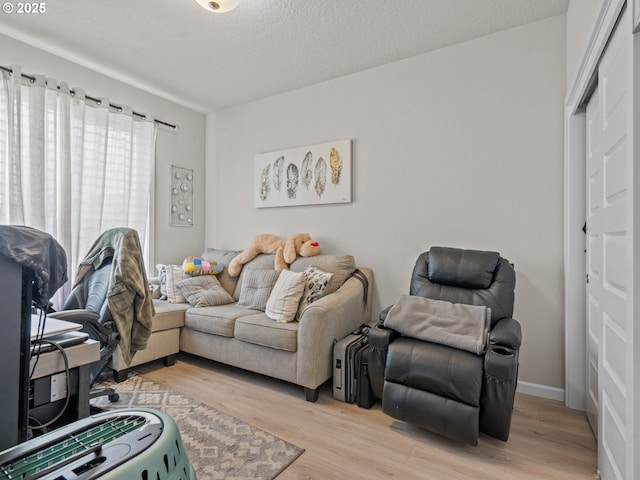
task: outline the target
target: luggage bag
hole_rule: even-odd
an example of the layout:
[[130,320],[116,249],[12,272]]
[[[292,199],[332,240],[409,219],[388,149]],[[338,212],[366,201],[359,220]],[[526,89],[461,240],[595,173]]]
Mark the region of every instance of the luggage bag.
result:
[[369,326],[363,325],[340,340],[334,340],[334,346],[333,357],[334,361],[333,368],[333,395],[335,399],[348,403],[354,403],[356,400],[356,379],[358,370],[356,362],[356,354],[361,350],[367,348]]
[[370,382],[369,369],[370,345],[366,345],[358,351],[355,356],[356,380],[356,402],[359,407],[369,409],[376,401]]

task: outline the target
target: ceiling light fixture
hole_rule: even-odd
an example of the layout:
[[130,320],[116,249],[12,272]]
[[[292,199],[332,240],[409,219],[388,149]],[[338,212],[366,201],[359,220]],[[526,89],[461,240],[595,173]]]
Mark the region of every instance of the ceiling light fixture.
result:
[[203,8],[208,11],[218,13],[224,13],[233,10],[240,2],[240,0],[218,0],[214,1],[204,0],[196,0],[197,3]]

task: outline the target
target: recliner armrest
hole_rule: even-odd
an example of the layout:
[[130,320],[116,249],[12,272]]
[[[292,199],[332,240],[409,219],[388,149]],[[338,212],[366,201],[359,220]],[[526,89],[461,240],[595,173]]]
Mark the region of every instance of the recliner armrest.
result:
[[518,321],[512,318],[504,318],[497,322],[489,334],[489,344],[507,347],[516,349],[520,347],[522,338],[521,327]]
[[400,335],[397,331],[385,328],[383,324],[379,323],[374,327],[369,330],[368,337],[369,348],[368,359],[368,365],[370,385],[375,398],[382,399],[387,352],[389,344]]
[[380,312],[379,317],[379,321],[383,324],[385,320],[388,314],[388,313],[393,306],[394,305],[391,305],[389,306]]

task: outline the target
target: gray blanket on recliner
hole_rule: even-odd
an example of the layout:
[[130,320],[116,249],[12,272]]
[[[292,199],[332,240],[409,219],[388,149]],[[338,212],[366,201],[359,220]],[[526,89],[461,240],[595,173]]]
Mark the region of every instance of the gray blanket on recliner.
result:
[[483,354],[486,348],[488,336],[488,327],[490,323],[490,308],[482,306],[458,304],[416,296],[403,295],[393,306],[388,313],[384,323],[385,327],[392,329],[406,336],[440,344],[472,352],[479,355]]

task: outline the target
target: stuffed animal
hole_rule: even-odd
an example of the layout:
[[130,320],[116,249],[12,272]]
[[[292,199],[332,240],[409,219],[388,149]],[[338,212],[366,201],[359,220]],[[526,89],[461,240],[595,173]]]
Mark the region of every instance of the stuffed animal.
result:
[[229,263],[228,270],[229,276],[236,277],[240,274],[243,265],[247,263],[261,253],[271,254],[275,254],[274,264],[275,270],[284,270],[288,269],[288,264],[292,263],[298,255],[305,257],[317,255],[320,253],[319,244],[311,239],[308,233],[300,233],[291,236],[287,239],[271,234],[261,234],[256,236],[251,243],[244,251],[239,254]]

